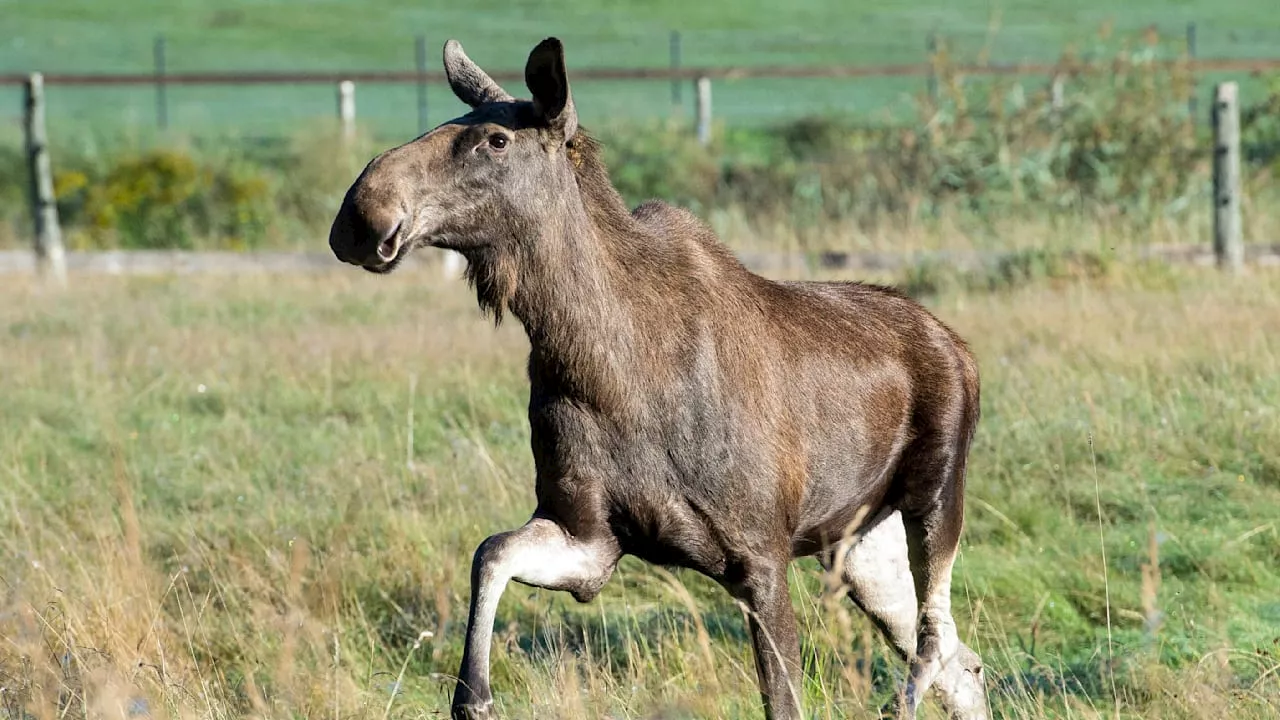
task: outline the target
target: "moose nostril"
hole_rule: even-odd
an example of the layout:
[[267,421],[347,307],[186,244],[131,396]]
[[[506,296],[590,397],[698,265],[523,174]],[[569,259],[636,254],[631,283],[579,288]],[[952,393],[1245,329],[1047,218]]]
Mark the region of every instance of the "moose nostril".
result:
[[396,240],[393,238],[388,238],[380,243],[377,249],[377,253],[380,259],[384,261],[389,261],[393,259],[398,249]]
[[398,222],[386,233],[376,249],[378,257],[386,263],[394,259],[399,248],[399,230],[402,222]]

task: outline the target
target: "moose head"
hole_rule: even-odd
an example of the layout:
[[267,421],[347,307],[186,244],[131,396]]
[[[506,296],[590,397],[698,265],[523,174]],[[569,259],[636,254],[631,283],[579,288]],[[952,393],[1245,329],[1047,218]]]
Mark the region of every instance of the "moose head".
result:
[[575,182],[571,162],[579,125],[566,74],[562,43],[550,37],[530,51],[524,77],[533,99],[518,101],[467,56],[458,42],[449,39],[444,48],[444,68],[453,93],[472,109],[467,114],[444,123],[412,141],[383,152],[370,161],[348,191],[330,229],[330,246],[337,258],[375,273],[390,273],[413,249],[428,245],[466,252],[516,242],[538,232],[573,193],[565,193]]

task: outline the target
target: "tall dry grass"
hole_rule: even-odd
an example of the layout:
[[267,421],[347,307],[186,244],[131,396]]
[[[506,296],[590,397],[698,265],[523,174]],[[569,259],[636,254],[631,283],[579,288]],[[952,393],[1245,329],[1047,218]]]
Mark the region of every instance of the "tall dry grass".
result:
[[[527,344],[516,325],[488,326],[463,285],[412,271],[386,278],[339,271],[310,278],[77,278],[62,296],[20,279],[0,288],[0,578],[0,713],[16,718],[436,717],[445,713],[461,648],[471,551],[485,535],[522,523],[533,505],[522,365]],[[987,659],[993,704],[1001,717],[1272,717],[1280,705],[1280,651],[1275,643],[1280,469],[1271,450],[1280,443],[1280,281],[1261,269],[1234,283],[1203,269],[1122,265],[1102,275],[938,291],[928,302],[973,341],[984,373],[984,417],[972,460],[968,522],[953,595],[965,639]],[[494,688],[506,717],[752,717],[758,700],[742,614],[717,588],[690,573],[669,573],[627,560],[594,604],[513,584],[502,602],[494,652]],[[839,599],[813,562],[792,570],[794,602],[806,641],[805,702],[817,718],[873,717],[903,673],[866,621]]]

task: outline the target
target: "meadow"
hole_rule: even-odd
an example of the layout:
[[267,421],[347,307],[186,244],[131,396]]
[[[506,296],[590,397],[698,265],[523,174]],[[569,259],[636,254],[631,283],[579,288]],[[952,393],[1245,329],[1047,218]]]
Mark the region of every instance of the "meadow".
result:
[[[465,620],[471,552],[486,535],[523,523],[533,504],[523,368],[527,343],[517,323],[491,327],[463,282],[413,265],[386,279],[351,270],[284,277],[77,277],[63,294],[21,278],[0,284],[0,666],[2,718],[409,718],[446,716]],[[1208,269],[1124,263],[1086,277],[1033,278],[991,290],[972,285],[921,295],[930,307],[972,341],[983,371],[983,418],[972,455],[967,521],[953,594],[963,638],[984,655],[997,718],[1268,718],[1280,711],[1280,463],[1280,274],[1259,267],[1235,281]],[[494,689],[505,718],[755,718],[754,672],[742,617],[723,592],[695,574],[663,570],[627,559],[597,601],[581,606],[565,595],[512,585],[501,603],[494,657]],[[864,618],[827,593],[817,564],[805,560],[792,570],[793,598],[805,640],[806,701],[814,718],[871,718],[903,673]]]
[[[1277,718],[1280,704],[1280,271],[1258,265],[1237,279],[1198,266],[1143,263],[1135,252],[1162,243],[1207,246],[1212,229],[1206,124],[1184,115],[1189,97],[1206,98],[1211,79],[1149,65],[1151,56],[1175,56],[1185,23],[1199,22],[1201,56],[1265,56],[1280,45],[1280,18],[1264,2],[1080,4],[915,2],[856,12],[830,0],[778,3],[477,2],[451,6],[381,0],[188,3],[1,0],[0,69],[148,71],[154,34],[168,36],[171,70],[397,68],[411,66],[413,35],[426,33],[432,64],[445,37],[457,36],[486,68],[516,68],[543,34],[563,37],[574,66],[665,65],[668,30],[684,32],[686,64],[918,62],[927,31],[938,28],[965,55],[1005,62],[1093,52],[1110,63],[1073,80],[1058,111],[1034,80],[968,81],[941,67],[939,99],[923,98],[921,80],[716,84],[718,124],[710,147],[695,143],[682,110],[673,120],[668,85],[575,84],[575,98],[629,204],[656,196],[694,209],[737,251],[877,251],[904,259],[903,269],[856,276],[901,285],[971,340],[982,368],[983,414],[970,465],[967,524],[952,595],[964,641],[984,655],[996,718]],[[339,267],[328,272],[282,276],[74,277],[62,293],[25,277],[0,276],[0,720],[368,719],[445,717],[462,648],[472,550],[486,535],[522,524],[532,507],[524,336],[515,321],[493,328],[463,282],[416,263],[387,278]],[[51,154],[68,248],[287,249],[326,253],[325,234],[344,191],[371,155],[416,133],[412,88],[359,88],[360,134],[344,145],[334,131],[330,88],[171,90],[171,133],[153,131],[150,91],[50,90]],[[513,584],[500,605],[492,684],[504,718],[757,718],[755,674],[742,616],[726,595],[700,576],[626,560],[593,604]],[[830,593],[816,562],[801,561],[791,575],[804,646],[806,703],[815,719],[874,718],[904,670],[863,617]],[[1244,77],[1244,238],[1253,245],[1280,240],[1275,179],[1280,170],[1280,82]],[[0,122],[0,248],[29,243],[20,138]],[[912,259],[924,251],[983,255],[980,267]],[[454,115],[462,105],[433,86],[432,122]],[[1156,45],[1135,30],[1155,21],[1163,31]],[[882,112],[901,112],[894,127],[868,121]],[[18,104],[2,91],[0,117]]]

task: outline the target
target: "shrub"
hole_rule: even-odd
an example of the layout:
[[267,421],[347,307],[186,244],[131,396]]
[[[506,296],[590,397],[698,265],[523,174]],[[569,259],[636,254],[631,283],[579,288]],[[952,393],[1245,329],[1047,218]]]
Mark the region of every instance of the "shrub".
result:
[[699,145],[687,130],[669,122],[653,125],[630,127],[607,133],[592,133],[602,141],[605,162],[610,169],[611,178],[622,196],[633,205],[653,197],[663,198],[692,208],[696,211],[705,210],[715,199],[719,169],[713,152]]
[[71,234],[73,245],[93,247],[158,248],[191,248],[206,245],[243,249],[261,244],[271,219],[273,195],[262,168],[245,162],[231,162],[220,166],[204,163],[188,153],[173,149],[155,149],[117,157],[100,171],[81,165],[57,173],[55,181],[63,223],[81,232]]
[[1241,112],[1242,150],[1245,161],[1274,174],[1280,174],[1280,74],[1270,80],[1268,94],[1260,101],[1246,106]]

